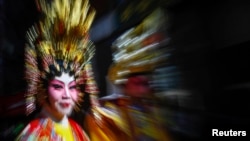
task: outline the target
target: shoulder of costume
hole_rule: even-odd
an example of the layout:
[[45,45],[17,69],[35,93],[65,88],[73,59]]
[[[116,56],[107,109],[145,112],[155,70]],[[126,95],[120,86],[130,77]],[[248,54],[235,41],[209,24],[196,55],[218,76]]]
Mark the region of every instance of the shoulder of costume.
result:
[[41,128],[41,124],[39,123],[41,123],[41,119],[35,119],[30,122],[28,124],[22,131],[18,136],[16,139],[16,141],[22,141],[26,140],[30,138],[32,138],[32,136],[34,137],[39,133],[36,133],[36,130]]
[[77,136],[81,138],[81,140],[86,141],[90,141],[90,140],[88,136],[78,123],[72,119],[69,118],[68,120],[70,124],[73,128],[73,130],[79,135]]
[[81,128],[79,124],[77,122],[70,118],[68,118],[68,120],[71,126],[78,127],[76,128]]
[[39,122],[40,124],[40,119],[35,119],[31,121],[30,121],[26,127],[24,128],[23,132],[26,132],[27,130],[31,130],[35,128],[40,125]]

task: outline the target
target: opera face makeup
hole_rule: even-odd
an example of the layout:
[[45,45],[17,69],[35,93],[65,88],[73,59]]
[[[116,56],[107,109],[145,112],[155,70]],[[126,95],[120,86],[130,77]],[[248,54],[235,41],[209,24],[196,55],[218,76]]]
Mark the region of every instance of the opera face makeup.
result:
[[57,113],[63,115],[70,115],[75,104],[76,99],[77,101],[79,90],[78,92],[77,85],[73,76],[69,76],[69,74],[67,73],[62,73],[62,75],[58,77],[56,77],[49,82],[48,88],[48,92],[49,102],[53,111]]

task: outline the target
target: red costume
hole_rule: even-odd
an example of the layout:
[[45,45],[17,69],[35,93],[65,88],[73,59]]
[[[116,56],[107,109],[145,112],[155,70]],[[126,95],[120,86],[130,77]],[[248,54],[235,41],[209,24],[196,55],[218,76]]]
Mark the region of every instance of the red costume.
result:
[[[54,122],[49,118],[38,118],[40,119],[36,119],[30,122],[19,136],[17,139],[17,140],[24,141],[38,141],[42,140],[51,141],[62,141],[64,140],[62,136],[55,131],[54,124]],[[73,138],[72,140],[75,141],[89,141],[89,139],[85,132],[82,129],[76,122],[70,119],[68,120],[69,122],[70,128],[72,132]]]

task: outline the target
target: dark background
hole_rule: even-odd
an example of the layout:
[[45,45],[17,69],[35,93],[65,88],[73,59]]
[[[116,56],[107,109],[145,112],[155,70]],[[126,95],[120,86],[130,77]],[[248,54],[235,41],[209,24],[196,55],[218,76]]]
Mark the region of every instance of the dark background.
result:
[[[210,136],[211,128],[242,130],[248,130],[249,126],[249,110],[250,74],[250,54],[249,50],[250,44],[250,1],[244,0],[212,0],[208,1],[188,0],[176,0],[162,6],[166,10],[169,20],[168,25],[168,34],[171,39],[171,45],[175,50],[173,60],[174,63],[180,66],[183,76],[184,83],[183,88],[187,89],[194,92],[191,102],[203,103],[201,108],[199,104],[189,104],[194,108],[184,107],[180,108],[185,112],[198,114],[204,119],[202,136]],[[25,31],[37,20],[37,14],[33,0],[0,0],[0,52],[0,95],[5,96],[14,95],[25,89],[25,83],[23,79],[23,49],[25,41]],[[115,31],[99,40],[95,41],[96,47],[96,54],[94,60],[94,71],[96,74],[96,80],[101,92],[100,96],[107,95],[106,77],[109,66],[112,60],[110,45],[117,37],[127,29],[138,23],[140,19],[136,19],[125,24]],[[116,0],[92,0],[91,2],[96,9],[98,14],[94,25],[104,16],[118,7],[122,2],[125,6],[128,1]],[[94,36],[100,33],[92,33]]]

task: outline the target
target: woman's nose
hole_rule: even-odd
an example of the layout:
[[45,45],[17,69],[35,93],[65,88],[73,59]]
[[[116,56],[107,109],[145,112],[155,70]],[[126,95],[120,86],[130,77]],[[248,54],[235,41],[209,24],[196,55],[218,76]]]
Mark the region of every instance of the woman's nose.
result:
[[70,93],[68,88],[66,88],[64,89],[63,98],[70,98]]

